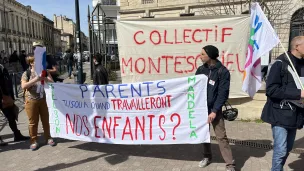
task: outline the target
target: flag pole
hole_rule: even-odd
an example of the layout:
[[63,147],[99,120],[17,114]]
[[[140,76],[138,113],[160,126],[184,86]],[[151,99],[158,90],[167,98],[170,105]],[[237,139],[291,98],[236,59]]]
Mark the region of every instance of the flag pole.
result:
[[293,70],[295,71],[297,78],[300,83],[302,90],[304,90],[304,87],[300,78],[291,60],[286,50],[282,44],[280,40],[279,41],[281,48],[283,48],[283,50],[289,61],[291,65]]

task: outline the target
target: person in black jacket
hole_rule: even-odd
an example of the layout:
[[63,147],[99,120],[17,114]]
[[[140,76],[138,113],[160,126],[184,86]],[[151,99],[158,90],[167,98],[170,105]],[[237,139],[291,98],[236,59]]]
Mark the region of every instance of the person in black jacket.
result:
[[26,54],[25,50],[22,50],[20,56],[19,56],[21,67],[22,65],[23,71],[26,71],[28,67],[27,63],[26,62]]
[[15,142],[24,141],[30,139],[29,137],[25,136],[23,136],[18,128],[16,120],[17,122],[18,120],[19,108],[13,103],[13,105],[7,106],[4,105],[5,101],[4,103],[5,99],[4,96],[9,97],[14,101],[15,100],[14,96],[13,87],[11,80],[9,79],[10,77],[8,71],[4,66],[0,65],[0,84],[1,102],[0,109],[7,119],[8,121],[9,126],[13,132],[14,134],[14,140]]
[[300,99],[304,97],[304,93],[299,82],[296,77],[296,72],[301,78],[301,71],[304,66],[303,62],[304,52],[304,36],[298,36],[293,39],[291,43],[291,50],[288,54],[292,62],[295,67],[296,71],[293,70],[288,59],[285,54],[280,55],[275,63],[271,66],[266,83],[266,91],[267,101],[263,109],[261,119],[265,122],[271,124],[274,142],[272,165],[272,171],[281,171],[283,168],[289,154],[292,149],[296,135],[296,130],[303,127],[302,107],[296,102],[301,102]]
[[[205,74],[208,78],[207,92],[208,118],[208,124],[212,123],[219,145],[222,156],[226,163],[226,167],[227,171],[235,171],[235,165],[228,139],[226,133],[224,121],[222,114],[222,107],[225,103],[229,97],[230,81],[230,73],[226,67],[217,59],[219,55],[218,49],[215,46],[209,45],[204,47],[203,48],[200,55],[201,60],[204,64],[197,69],[196,75],[201,74]],[[199,163],[199,167],[205,167],[211,163],[212,156],[211,151],[211,143],[204,143],[204,149],[203,153],[204,157],[202,161]]]
[[73,71],[74,60],[74,56],[71,50],[69,48],[67,51],[66,49],[66,54],[64,58],[65,58],[65,60],[67,63],[68,72],[68,76],[71,80],[72,71]]
[[93,59],[95,66],[95,70],[93,76],[93,84],[96,85],[102,85],[109,84],[109,82],[108,73],[106,69],[102,64],[102,55],[100,54],[96,54],[98,55],[95,55]]

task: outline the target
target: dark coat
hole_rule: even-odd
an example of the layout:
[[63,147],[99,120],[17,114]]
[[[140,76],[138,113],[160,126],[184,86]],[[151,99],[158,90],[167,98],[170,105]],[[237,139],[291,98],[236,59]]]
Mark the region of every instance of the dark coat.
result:
[[[208,78],[207,93],[207,97],[208,113],[214,112],[217,113],[221,111],[223,106],[227,100],[229,96],[230,84],[230,73],[227,68],[223,66],[221,62],[217,60],[217,62],[215,66],[211,67],[206,64],[203,65],[198,68],[195,75],[202,74],[206,75]],[[222,68],[220,73],[220,77],[219,74],[219,69]]]
[[93,75],[93,81],[94,85],[102,85],[109,84],[109,78],[108,73],[105,67],[101,64],[99,66],[98,64],[95,68],[95,71]]
[[[281,63],[284,62],[287,64],[285,68],[290,64],[285,54],[281,54],[277,59],[283,62],[276,62],[271,66],[268,77],[266,83],[266,91],[267,101],[263,109],[261,118],[263,121],[275,126],[280,126],[286,128],[297,128],[297,125],[301,111],[301,109],[296,107],[292,105],[292,106],[296,111],[291,110],[289,105],[283,103],[283,100],[300,100],[301,96],[301,90],[297,88],[295,81],[292,76],[290,72],[286,69],[282,69],[283,64]],[[290,53],[288,53],[297,69],[299,65],[294,61],[298,60]]]

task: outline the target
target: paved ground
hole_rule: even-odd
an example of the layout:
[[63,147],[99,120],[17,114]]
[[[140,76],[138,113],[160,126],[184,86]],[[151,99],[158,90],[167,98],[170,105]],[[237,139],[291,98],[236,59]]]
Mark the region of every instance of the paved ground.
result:
[[[212,141],[212,149],[214,156],[213,163],[204,169],[198,168],[198,163],[201,158],[202,145],[138,145],[134,146],[122,145],[114,145],[65,140],[66,139],[58,139],[59,144],[55,147],[43,146],[37,151],[33,152],[28,149],[29,142],[14,143],[12,134],[4,119],[0,114],[0,135],[10,144],[5,147],[0,147],[0,170],[6,171],[9,170],[34,170],[38,171],[51,170],[87,170],[110,171],[114,170],[123,171],[178,171],[182,170],[189,171],[220,171],[225,170],[225,165],[218,148],[216,141]],[[272,140],[271,131],[268,124],[239,122],[241,121],[235,121],[233,122],[226,122],[227,134],[231,138],[233,154],[236,160],[238,170],[247,171],[270,171],[272,151],[271,148]],[[302,153],[304,149],[304,130],[299,130],[297,136],[295,146],[295,150],[290,155],[286,164],[285,170],[303,171],[304,152]],[[28,135],[27,126],[27,118],[24,111],[20,112],[19,127],[23,134]],[[22,110],[22,100],[17,103]],[[73,79],[67,79],[66,83],[71,83]],[[88,64],[85,64],[85,70],[88,69]]]

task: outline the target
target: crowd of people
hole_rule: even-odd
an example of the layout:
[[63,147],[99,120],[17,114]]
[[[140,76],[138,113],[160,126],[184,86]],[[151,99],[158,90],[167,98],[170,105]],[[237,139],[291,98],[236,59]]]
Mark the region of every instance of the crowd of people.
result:
[[[261,119],[265,122],[270,124],[272,129],[274,142],[272,165],[272,171],[281,171],[294,144],[297,129],[302,129],[304,124],[303,113],[304,104],[300,102],[304,97],[304,92],[297,83],[295,75],[304,76],[302,72],[304,69],[304,36],[298,36],[293,39],[291,43],[291,51],[287,53],[289,57],[284,54],[280,55],[270,69],[266,83],[266,91],[267,101],[262,112]],[[25,108],[29,122],[29,133],[30,137],[26,137],[21,134],[16,125],[16,118],[14,113],[16,108],[13,102],[13,97],[10,89],[6,89],[1,80],[5,80],[5,74],[0,74],[0,93],[2,98],[1,109],[9,121],[9,125],[15,136],[15,141],[21,141],[30,139],[31,142],[30,149],[36,150],[40,147],[37,141],[37,136],[39,117],[41,118],[46,144],[53,146],[57,145],[54,140],[50,135],[49,120],[49,115],[45,95],[42,96],[36,92],[36,83],[42,80],[46,82],[55,82],[52,73],[56,72],[56,68],[53,64],[49,64],[47,77],[41,77],[34,72],[34,65],[35,59],[33,54],[29,54],[26,60],[31,72],[24,72],[22,76],[22,88],[26,91],[25,96]],[[219,55],[219,51],[216,46],[209,45],[202,48],[200,58],[203,63],[197,70],[195,74],[203,74],[208,77],[207,88],[208,123],[212,125],[217,138],[222,156],[226,163],[226,171],[235,171],[235,162],[227,137],[222,109],[229,97],[230,83],[230,73],[226,67],[218,60]],[[95,68],[93,78],[94,85],[102,85],[109,84],[108,73],[104,66],[102,61],[103,57],[101,54],[96,54],[93,59]],[[212,162],[212,156],[210,143],[204,143],[203,160],[199,162],[199,167],[206,167]],[[67,51],[66,56],[69,77],[71,77],[72,70],[74,62],[72,51]],[[295,65],[295,70],[292,69],[291,64]],[[5,67],[1,72],[5,72]],[[34,46],[42,46],[37,44]]]
[[[46,145],[55,146],[56,144],[54,140],[50,135],[49,116],[45,95],[41,96],[37,91],[37,83],[43,80],[46,82],[61,82],[64,80],[58,77],[57,63],[51,55],[46,56],[47,77],[42,77],[36,74],[35,69],[35,58],[33,53],[26,55],[24,50],[18,58],[17,52],[14,52],[9,59],[9,65],[17,66],[19,61],[23,69],[23,73],[21,79],[21,86],[24,91],[25,110],[28,116],[29,128],[29,137],[23,136],[17,126],[19,110],[18,106],[14,102],[15,99],[13,90],[12,81],[8,70],[3,63],[0,66],[0,98],[3,98],[0,102],[0,108],[7,119],[10,127],[14,134],[14,142],[30,140],[31,144],[30,149],[34,151],[38,149],[39,145],[37,141],[38,125],[39,117],[42,123]],[[102,85],[109,83],[108,74],[105,68],[102,64],[102,55],[98,54],[94,56],[95,70],[93,80],[94,84]],[[72,72],[76,62],[74,55],[71,50],[67,50],[63,59],[67,65],[68,73],[68,77],[71,78]],[[44,47],[40,42],[34,42],[33,47],[33,52],[36,47]],[[0,146],[4,146],[8,144],[0,138]]]

